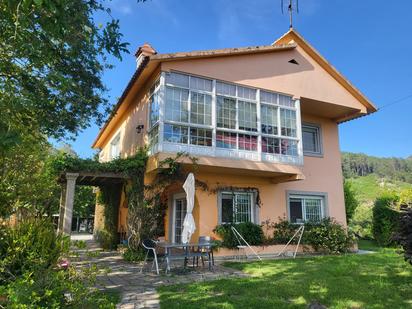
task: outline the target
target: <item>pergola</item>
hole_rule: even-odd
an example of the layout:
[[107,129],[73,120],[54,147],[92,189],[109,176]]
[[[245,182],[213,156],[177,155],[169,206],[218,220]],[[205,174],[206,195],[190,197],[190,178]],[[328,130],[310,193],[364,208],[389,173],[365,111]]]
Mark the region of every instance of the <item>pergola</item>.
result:
[[76,185],[95,186],[97,187],[124,183],[129,178],[124,175],[125,174],[108,172],[65,172],[59,177],[58,181],[61,185],[61,191],[60,204],[58,228],[58,232],[67,235],[71,234],[72,219],[73,215],[74,198]]

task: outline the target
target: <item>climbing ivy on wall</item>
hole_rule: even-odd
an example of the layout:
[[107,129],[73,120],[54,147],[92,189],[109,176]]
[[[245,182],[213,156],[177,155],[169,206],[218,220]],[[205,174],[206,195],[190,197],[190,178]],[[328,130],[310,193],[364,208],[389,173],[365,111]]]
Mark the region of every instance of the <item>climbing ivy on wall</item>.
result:
[[104,249],[115,249],[116,244],[119,242],[117,230],[118,216],[118,210],[120,202],[122,184],[115,184],[111,185],[101,185],[98,195],[98,203],[103,209],[103,220],[104,220],[102,229],[96,231],[96,237]]
[[[131,235],[130,242],[131,247],[137,249],[143,239],[156,237],[164,234],[164,219],[167,207],[167,199],[164,194],[170,185],[184,182],[188,172],[183,170],[180,161],[184,158],[190,158],[194,170],[196,166],[196,159],[184,153],[178,153],[174,158],[167,158],[159,163],[159,171],[148,185],[144,184],[144,179],[148,157],[146,149],[139,149],[135,155],[124,159],[119,159],[101,163],[96,160],[75,158],[63,155],[52,164],[57,176],[65,172],[109,172],[120,173],[126,178],[125,183],[121,184],[100,185],[98,202],[104,208],[104,220],[103,229],[97,232],[97,237],[104,247],[110,249],[114,248],[118,242],[117,226],[118,220],[118,211],[122,190],[126,193],[128,208],[128,231]],[[196,185],[206,188],[204,183],[197,181]]]
[[[128,215],[127,222],[130,239],[130,246],[134,249],[138,249],[143,239],[154,238],[164,235],[164,220],[167,208],[167,191],[171,185],[182,186],[189,172],[197,172],[197,159],[185,153],[177,153],[175,157],[169,157],[159,162],[158,172],[154,175],[149,184],[145,184],[145,174],[148,157],[146,149],[141,148],[134,156],[101,163],[95,160],[74,158],[63,154],[52,164],[57,176],[65,172],[110,172],[122,174],[126,179],[123,184],[100,185],[99,202],[104,208],[104,228],[97,233],[97,237],[105,248],[114,248],[118,242],[117,224],[118,220],[118,209],[120,202],[122,190],[125,194],[128,206]],[[261,202],[258,188],[241,188],[230,186],[223,186],[217,182],[211,189],[207,183],[196,179],[196,187],[204,191],[214,194],[221,190],[228,190],[232,191],[245,190],[256,192],[256,204],[260,206]],[[189,159],[190,164],[184,169],[181,162],[185,159]]]

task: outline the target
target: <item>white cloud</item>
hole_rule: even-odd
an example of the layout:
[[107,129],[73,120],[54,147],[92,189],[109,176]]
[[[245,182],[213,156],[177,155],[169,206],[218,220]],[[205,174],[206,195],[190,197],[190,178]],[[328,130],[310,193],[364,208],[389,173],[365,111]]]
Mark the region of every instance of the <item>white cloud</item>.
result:
[[115,0],[108,2],[108,4],[109,8],[113,11],[121,14],[122,15],[131,15],[133,12],[133,6],[136,6],[137,1],[135,0]]

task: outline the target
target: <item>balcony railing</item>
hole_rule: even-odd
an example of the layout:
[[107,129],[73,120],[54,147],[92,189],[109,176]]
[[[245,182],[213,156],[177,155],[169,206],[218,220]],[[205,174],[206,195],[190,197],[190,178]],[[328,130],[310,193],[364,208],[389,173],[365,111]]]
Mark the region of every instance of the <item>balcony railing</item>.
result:
[[295,100],[290,96],[261,89],[252,88],[237,84],[230,83],[173,72],[162,72],[150,91],[149,112],[149,141],[151,154],[162,152],[179,152],[183,151],[193,155],[217,157],[299,165],[303,165],[303,155],[301,137],[301,122],[299,100]]

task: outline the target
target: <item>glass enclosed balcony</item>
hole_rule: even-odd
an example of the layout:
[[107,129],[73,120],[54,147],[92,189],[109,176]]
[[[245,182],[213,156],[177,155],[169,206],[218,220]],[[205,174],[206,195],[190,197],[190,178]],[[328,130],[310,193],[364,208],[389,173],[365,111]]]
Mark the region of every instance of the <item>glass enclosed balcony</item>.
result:
[[151,154],[162,152],[174,153],[183,151],[196,156],[207,156],[299,165],[303,164],[303,158],[301,138],[301,126],[299,100],[295,100],[290,96],[283,94],[222,81],[198,77],[176,72],[162,72],[150,90],[149,111],[149,128],[148,132],[150,149]]

